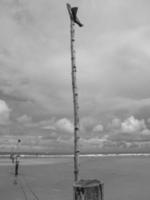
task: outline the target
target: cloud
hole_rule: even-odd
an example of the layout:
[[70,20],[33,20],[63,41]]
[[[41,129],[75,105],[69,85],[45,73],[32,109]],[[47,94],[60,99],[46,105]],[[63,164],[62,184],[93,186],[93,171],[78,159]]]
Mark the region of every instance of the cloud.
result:
[[103,125],[99,124],[97,125],[93,128],[93,132],[102,132],[104,129]]
[[117,118],[114,118],[112,121],[112,127],[115,128],[120,128],[121,126],[121,120]]
[[59,131],[70,133],[73,133],[73,125],[71,121],[65,118],[61,119],[56,122],[56,126]]
[[[150,138],[150,131],[147,126],[144,119],[138,119],[134,117],[136,116],[131,116],[123,120],[116,118],[113,119],[111,124],[108,124],[107,134],[108,134],[107,140],[104,145],[104,149],[108,151],[125,152],[138,152],[142,151],[143,152],[147,152],[148,150],[148,145]],[[116,123],[117,121],[117,125]]]
[[[150,94],[148,86],[150,85],[150,48],[149,7],[150,3],[147,1],[136,0],[126,1],[122,0],[110,1],[106,1],[86,0],[78,1],[68,0],[74,5],[79,7],[79,14],[81,21],[86,25],[81,29],[76,29],[76,50],[77,77],[79,92],[80,118],[80,134],[87,148],[102,144],[103,148],[119,149],[135,147],[149,138],[149,130],[150,102]],[[69,44],[70,40],[69,31],[69,19],[64,0],[60,2],[57,0],[15,1],[1,0],[0,6],[0,99],[4,99],[0,103],[0,124],[5,126],[1,127],[0,133],[6,135],[11,134],[10,139],[14,136],[34,136],[37,142],[34,147],[43,148],[49,144],[54,144],[51,150],[60,147],[61,150],[67,146],[67,142],[72,141],[73,130],[72,117],[73,110],[71,84],[70,53]],[[44,137],[36,139],[36,135]],[[108,139],[102,142],[102,138]]]
[[31,123],[32,119],[31,117],[26,115],[23,115],[19,117],[18,116],[17,121],[24,124]]
[[131,133],[138,132],[146,128],[146,126],[144,120],[138,120],[136,119],[132,116],[130,117],[123,122],[122,122],[121,126],[121,130],[122,132]]
[[99,152],[103,150],[103,148],[107,142],[108,135],[106,135],[100,138],[96,137],[87,139],[82,138],[79,140],[80,148],[81,146],[81,151],[84,151],[82,152],[86,151],[90,152],[90,151],[94,152],[93,151]]
[[5,101],[1,100],[0,101],[0,125],[5,125],[9,122],[10,112],[10,108],[8,106]]

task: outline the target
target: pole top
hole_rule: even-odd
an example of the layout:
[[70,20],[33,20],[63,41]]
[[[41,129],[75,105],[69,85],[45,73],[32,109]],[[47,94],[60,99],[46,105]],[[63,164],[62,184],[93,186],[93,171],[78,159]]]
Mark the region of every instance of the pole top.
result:
[[69,15],[72,20],[73,18],[71,9],[71,5],[68,3],[66,4]]
[[69,15],[71,20],[79,26],[82,27],[83,25],[80,21],[78,17],[77,16],[78,7],[70,7],[72,6],[68,3],[66,4]]
[[93,187],[98,186],[102,184],[103,184],[100,180],[94,179],[88,179],[84,180],[86,179],[82,179],[78,181],[74,184],[74,187],[85,188]]

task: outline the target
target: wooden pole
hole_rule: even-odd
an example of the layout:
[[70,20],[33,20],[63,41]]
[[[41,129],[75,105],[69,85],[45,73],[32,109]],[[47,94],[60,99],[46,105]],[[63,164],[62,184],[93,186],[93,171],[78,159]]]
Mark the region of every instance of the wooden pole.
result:
[[20,153],[20,146],[21,140],[19,138],[17,141],[16,148],[16,153],[18,157]]
[[75,31],[74,26],[75,28],[75,24],[71,19],[71,51],[72,69],[72,85],[73,95],[74,113],[74,180],[77,181],[78,181],[79,177],[79,144],[79,112],[78,95],[77,81],[76,76],[76,70],[75,53],[74,45],[75,41]]
[[70,19],[70,36],[71,60],[72,78],[72,85],[73,97],[74,115],[74,180],[76,183],[79,179],[79,144],[79,112],[78,95],[77,81],[76,74],[77,69],[76,66],[76,61],[75,44],[75,23],[72,16],[71,10],[71,6],[68,4],[67,3],[67,8],[69,13]]

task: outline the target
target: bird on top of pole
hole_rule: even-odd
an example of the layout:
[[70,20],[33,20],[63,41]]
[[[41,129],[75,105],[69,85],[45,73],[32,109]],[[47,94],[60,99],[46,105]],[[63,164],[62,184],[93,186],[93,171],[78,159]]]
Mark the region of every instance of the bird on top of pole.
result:
[[70,4],[67,3],[67,7],[70,17],[73,21],[75,23],[79,26],[82,27],[83,25],[80,21],[78,17],[77,16],[78,7],[71,7]]

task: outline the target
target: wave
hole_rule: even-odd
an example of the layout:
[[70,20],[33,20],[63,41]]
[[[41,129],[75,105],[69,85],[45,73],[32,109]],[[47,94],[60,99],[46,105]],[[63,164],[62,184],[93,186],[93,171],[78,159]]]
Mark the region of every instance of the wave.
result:
[[[80,154],[79,157],[142,157],[140,156],[145,157],[150,157],[150,153],[111,153],[107,154]],[[27,154],[20,154],[20,157],[25,158],[72,158],[75,156],[72,154],[61,154],[63,155],[56,154],[52,155],[46,154],[47,155],[43,154],[37,154],[39,155],[32,154],[34,155],[30,154],[29,155]],[[0,155],[0,158],[6,158],[10,157],[10,154],[5,154],[7,155]]]
[[[116,153],[111,153],[113,154],[80,154],[79,157],[141,157],[139,156],[146,157],[150,157],[150,153],[118,153],[120,154]],[[21,157],[30,157],[45,158],[65,158],[63,157],[67,158],[71,157],[71,158],[75,156],[72,154],[65,154],[63,155],[35,155],[37,156],[33,155],[21,155]]]

